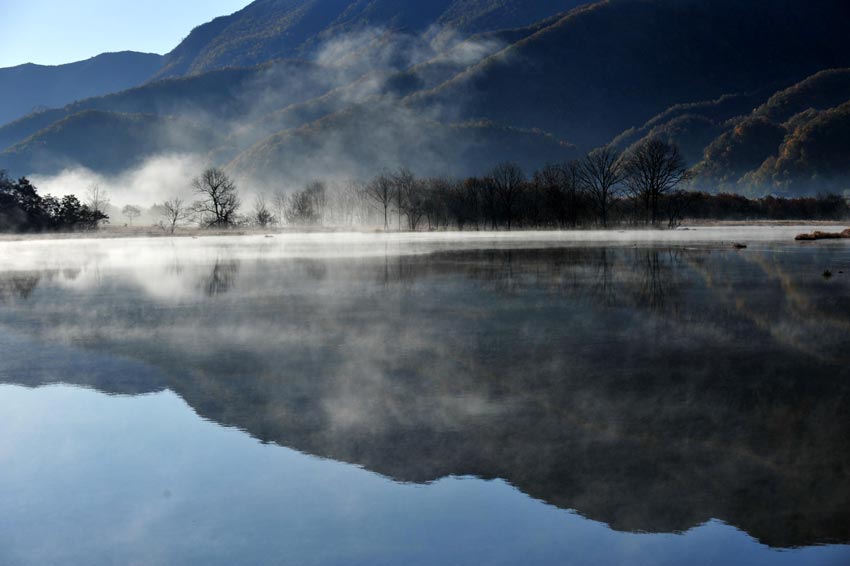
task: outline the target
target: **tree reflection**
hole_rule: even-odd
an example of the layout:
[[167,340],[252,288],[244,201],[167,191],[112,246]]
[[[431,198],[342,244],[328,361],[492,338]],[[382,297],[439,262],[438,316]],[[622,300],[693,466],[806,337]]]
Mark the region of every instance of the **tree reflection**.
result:
[[214,264],[208,277],[206,277],[203,283],[203,287],[207,296],[214,297],[228,293],[234,286],[236,282],[240,267],[239,261],[233,260],[227,260],[217,259]]
[[[31,297],[22,331],[49,339],[53,326],[61,326],[66,337],[104,353],[120,353],[161,369],[161,381],[207,419],[243,430],[257,438],[324,457],[355,463],[401,481],[424,482],[455,474],[504,479],[534,497],[627,531],[682,532],[713,518],[729,522],[769,545],[781,547],[850,541],[850,424],[846,340],[787,329],[818,329],[827,314],[831,325],[850,318],[847,281],[806,279],[797,254],[770,255],[615,247],[601,248],[454,251],[422,255],[276,261],[240,273],[238,258],[219,259],[201,285],[209,297],[231,292],[232,300],[181,311],[162,301],[157,309],[122,309],[56,289],[60,301]],[[117,394],[138,392],[140,379],[122,379],[96,367],[79,380]],[[153,301],[130,286],[115,305]],[[181,275],[195,285],[199,270],[187,268]],[[34,373],[30,385],[50,382],[50,376]],[[3,306],[0,316],[14,318],[16,305]],[[28,289],[6,282],[0,288]]]
[[37,272],[15,273],[0,275],[0,302],[4,302],[16,299],[28,300],[37,287],[41,279],[41,274]]

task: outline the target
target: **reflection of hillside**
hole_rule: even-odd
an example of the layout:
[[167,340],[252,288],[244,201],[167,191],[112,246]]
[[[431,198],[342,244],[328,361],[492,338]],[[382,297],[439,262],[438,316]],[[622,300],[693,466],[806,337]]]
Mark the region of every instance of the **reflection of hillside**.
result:
[[[784,310],[785,288],[739,253],[582,248],[441,253],[425,256],[240,263],[238,285],[230,286],[226,302],[202,297],[171,307],[131,286],[113,285],[110,304],[95,293],[75,296],[48,283],[27,301],[0,311],[4,322],[19,309],[31,312],[26,326],[15,329],[46,338],[68,340],[96,351],[122,355],[161,367],[165,382],[203,416],[223,425],[239,427],[261,440],[360,465],[401,481],[423,482],[454,474],[505,478],[526,493],[623,530],[669,532],[685,530],[712,518],[724,519],[769,544],[781,547],[850,540],[850,419],[845,408],[850,389],[835,340],[822,345],[833,356],[803,357],[750,317],[750,310],[771,311],[774,323],[798,324],[805,312]],[[795,288],[817,305],[825,288],[811,285]],[[183,276],[194,281],[214,266],[185,267]],[[122,383],[105,375],[98,387],[122,393]],[[714,288],[705,284],[699,273],[715,274]],[[715,292],[720,279],[729,287],[730,295]],[[61,307],[74,299],[78,306],[72,313]],[[795,257],[776,254],[779,266]]]
[[845,278],[826,281],[821,275],[823,258],[816,252],[798,256],[794,265],[777,254],[750,253],[741,255],[736,270],[758,282],[759,292],[740,293],[739,282],[731,278],[719,279],[710,272],[711,265],[694,265],[717,294],[717,299],[726,303],[741,316],[747,318],[760,330],[771,334],[776,342],[799,354],[845,364],[850,362],[850,349],[845,347],[850,326],[850,286]]

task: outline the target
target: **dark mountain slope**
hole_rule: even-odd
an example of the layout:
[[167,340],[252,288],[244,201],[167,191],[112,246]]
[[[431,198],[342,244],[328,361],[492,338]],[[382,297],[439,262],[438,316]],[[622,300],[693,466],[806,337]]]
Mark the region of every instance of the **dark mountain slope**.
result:
[[80,166],[104,173],[117,173],[138,164],[147,156],[161,153],[189,151],[199,152],[209,148],[208,144],[214,138],[206,128],[187,121],[149,114],[125,114],[92,110],[88,110],[73,115],[52,125],[28,139],[0,153],[0,168],[12,171],[36,171],[46,174],[56,173],[67,167]]
[[258,0],[235,14],[214,20],[195,29],[167,58],[160,76],[173,76],[197,73],[228,66],[250,66],[272,59],[305,56],[323,42],[341,35],[374,27],[417,33],[429,30],[452,30],[464,35],[526,25],[582,4],[585,0],[429,0],[425,2],[418,0]]
[[129,52],[103,54],[85,61],[56,66],[45,66],[30,64],[0,69],[0,119],[0,125],[10,122],[42,107],[55,107],[64,105],[72,101],[122,90],[141,84],[160,69],[164,59],[160,55]]
[[732,0],[609,0],[575,10],[555,24],[489,58],[436,89],[412,96],[410,102],[423,109],[437,105],[461,108],[463,116],[493,118],[518,127],[543,127],[586,148],[607,142],[629,127],[640,124],[675,104],[714,98],[733,92],[749,92],[772,85],[775,89],[826,68],[850,64],[850,43],[844,25],[850,18],[850,5],[840,0],[817,0],[803,4],[795,0],[779,0],[769,3]]
[[749,114],[727,122],[705,150],[703,158],[696,168],[698,187],[709,190],[731,190],[751,193],[814,194],[824,191],[844,192],[850,185],[850,123],[847,119],[850,101],[850,68],[823,71],[776,93]]
[[801,112],[811,109],[823,110],[831,108],[841,104],[850,98],[850,68],[842,69],[829,69],[818,73],[794,85],[775,94],[755,111],[756,114],[763,116],[775,122],[785,122]]
[[[52,170],[54,166],[28,153],[39,145],[31,140],[21,145],[23,139],[42,136],[56,122],[89,110],[185,117],[208,126],[209,138],[203,150],[216,145],[216,159],[226,163],[258,142],[281,131],[299,127],[329,115],[366,102],[384,107],[396,105],[398,97],[424,86],[435,86],[483,57],[500,49],[509,42],[535,32],[540,26],[479,35],[455,44],[444,52],[435,52],[430,60],[400,71],[376,62],[377,68],[360,65],[323,65],[303,61],[281,60],[251,68],[232,68],[189,77],[163,80],[113,95],[80,101],[64,108],[33,115],[0,129],[0,145],[7,147],[18,144],[14,151],[6,154],[6,165],[19,175]],[[56,135],[79,135],[78,144],[92,147],[91,139],[106,140],[96,130],[88,134],[80,129],[60,128]],[[66,161],[73,161],[79,153],[72,140],[66,140],[65,146],[72,148]],[[372,113],[378,121],[372,128],[385,129],[381,122],[393,113],[382,116]],[[118,161],[143,158],[133,145],[134,155]],[[109,146],[109,153],[115,152],[121,145],[117,143]],[[403,36],[400,46],[388,47],[388,51],[407,45]],[[431,143],[422,132],[423,147]],[[83,120],[96,129],[101,123]],[[505,131],[498,128],[489,128],[490,133]],[[328,129],[319,129],[326,135],[334,135]],[[444,133],[453,131],[442,127]]]
[[828,110],[807,115],[807,119],[795,124],[776,152],[776,156],[766,159],[753,174],[745,177],[742,181],[749,186],[766,187],[773,191],[812,194],[823,192],[842,193],[850,188],[850,125],[850,99],[843,104]]
[[[0,128],[0,148],[9,147],[62,119],[87,110],[169,115],[176,114],[210,114],[219,120],[240,116],[255,111],[259,113],[273,109],[279,104],[288,104],[316,96],[325,91],[329,84],[323,70],[314,64],[301,61],[280,61],[245,69],[237,68],[211,72],[193,77],[163,80],[106,96],[90,98],[59,108],[30,115]],[[286,88],[296,74],[300,79],[296,88]]]
[[757,106],[767,99],[769,94],[762,90],[755,93],[726,95],[714,100],[675,105],[649,120],[646,124],[638,128],[630,128],[615,138],[611,143],[622,150],[627,150],[644,140],[652,138],[661,139],[679,146],[688,164],[695,164],[702,159],[705,148],[716,138],[727,129],[727,121],[749,114]]

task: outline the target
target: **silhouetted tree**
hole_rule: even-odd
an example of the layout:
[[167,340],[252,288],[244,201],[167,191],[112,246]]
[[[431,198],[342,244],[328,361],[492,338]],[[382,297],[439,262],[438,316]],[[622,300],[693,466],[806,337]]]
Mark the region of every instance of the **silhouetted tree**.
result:
[[663,196],[673,191],[690,176],[684,160],[677,146],[657,139],[651,139],[643,142],[630,152],[624,163],[625,182],[636,199],[642,203],[647,221],[655,226],[659,219],[659,208]]
[[619,187],[624,178],[624,169],[621,154],[611,146],[606,146],[592,151],[584,158],[578,171],[578,175],[582,185],[591,198],[599,214],[603,227],[607,227],[609,219],[609,213],[612,201],[617,196]]
[[[406,214],[406,205],[405,200],[413,196],[416,190],[416,186],[417,180],[412,171],[406,168],[401,168],[391,176],[392,185],[398,216],[398,230],[401,231],[402,227],[402,214]],[[421,220],[421,213],[419,216]]]
[[193,181],[193,187],[196,193],[202,198],[194,204],[194,210],[198,214],[201,224],[205,227],[214,227],[223,228],[232,226],[236,223],[238,210],[241,205],[236,185],[220,168],[209,168]]
[[512,229],[518,200],[525,184],[525,179],[522,169],[516,163],[503,163],[496,166],[489,176],[493,184],[493,188],[497,201],[499,215],[503,217],[509,231]]
[[389,223],[388,214],[393,198],[393,190],[394,186],[390,175],[386,173],[382,173],[376,177],[366,185],[365,189],[366,195],[380,206],[383,211],[384,223],[384,231],[388,230]]
[[581,205],[581,188],[578,162],[572,161],[565,164],[550,164],[534,174],[534,187],[540,192],[542,199],[543,217],[552,216],[557,226],[563,229],[569,226],[576,227],[578,220],[578,216]]

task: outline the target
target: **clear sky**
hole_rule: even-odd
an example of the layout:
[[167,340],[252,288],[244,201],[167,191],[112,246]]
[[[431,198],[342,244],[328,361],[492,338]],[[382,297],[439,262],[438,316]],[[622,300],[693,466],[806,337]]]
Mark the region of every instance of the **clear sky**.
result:
[[104,52],[130,50],[165,54],[178,44],[193,28],[218,16],[230,14],[249,4],[251,0],[0,0],[0,67],[8,67],[30,62],[51,65],[66,63],[85,59]]

